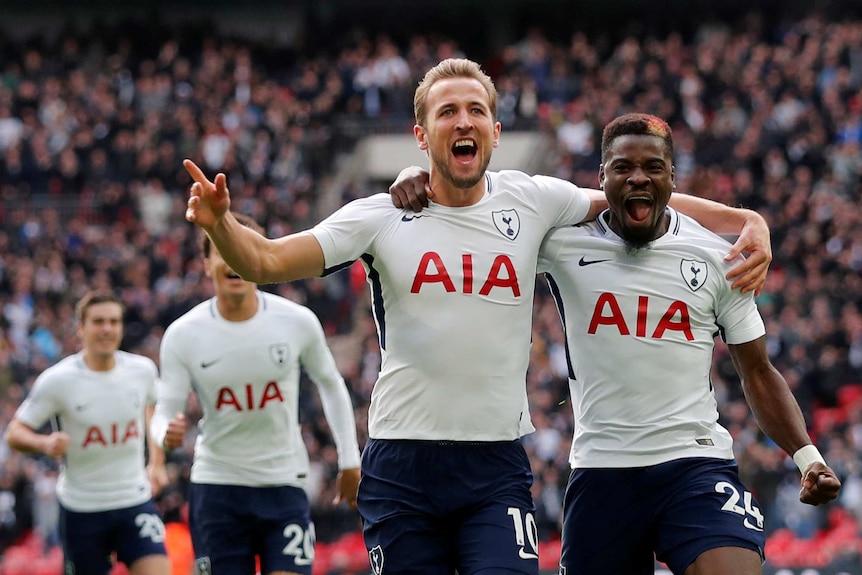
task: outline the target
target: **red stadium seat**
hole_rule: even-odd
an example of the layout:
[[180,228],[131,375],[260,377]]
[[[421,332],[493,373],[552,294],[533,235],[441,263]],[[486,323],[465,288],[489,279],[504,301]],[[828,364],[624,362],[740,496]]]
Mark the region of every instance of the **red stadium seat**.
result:
[[561,542],[558,538],[550,541],[540,543],[539,548],[539,568],[542,570],[554,570],[559,567],[561,552]]
[[837,392],[838,405],[846,411],[855,406],[862,406],[862,384],[849,384],[839,388]]
[[329,559],[331,563],[331,567],[335,569],[360,571],[368,569],[369,565],[368,555],[362,538],[362,534],[357,532],[344,535],[337,542],[333,543],[329,546]]
[[789,567],[792,562],[790,556],[797,541],[795,534],[789,529],[783,528],[777,530],[767,539],[765,551],[766,555],[769,559],[771,564],[777,567]]
[[837,426],[843,424],[845,420],[845,413],[843,408],[837,407],[833,408],[819,407],[813,411],[812,431],[813,439],[817,440],[817,438],[827,435],[833,429]]
[[56,575],[63,572],[64,565],[63,564],[62,556],[58,557],[46,556],[34,560],[30,566],[27,572],[30,575]]

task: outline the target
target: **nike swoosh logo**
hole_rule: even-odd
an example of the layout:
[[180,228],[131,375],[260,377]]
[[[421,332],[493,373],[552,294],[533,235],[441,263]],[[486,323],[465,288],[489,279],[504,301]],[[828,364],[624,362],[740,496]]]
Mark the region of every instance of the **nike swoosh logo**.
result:
[[405,222],[409,222],[415,219],[417,219],[423,217],[423,215],[413,215],[407,216],[409,215],[406,215],[402,216],[401,221]]
[[205,369],[220,361],[221,357],[216,359],[208,362],[201,362],[201,368]]
[[763,528],[757,526],[750,523],[747,517],[744,520],[744,525],[745,527],[755,531],[762,532]]
[[582,256],[577,264],[581,267],[599,263],[602,263],[607,262],[612,260],[610,259],[590,260],[586,260],[585,257]]
[[523,548],[519,548],[519,557],[522,559],[537,559],[538,555],[532,553],[526,552]]

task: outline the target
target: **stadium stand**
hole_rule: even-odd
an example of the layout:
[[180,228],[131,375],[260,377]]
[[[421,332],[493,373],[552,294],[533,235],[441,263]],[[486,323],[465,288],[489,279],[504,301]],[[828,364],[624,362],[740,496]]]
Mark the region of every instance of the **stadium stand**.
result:
[[[595,186],[601,126],[616,114],[636,109],[668,118],[677,141],[677,189],[760,211],[771,224],[775,259],[759,305],[767,325],[771,359],[792,385],[819,447],[845,484],[839,501],[824,509],[799,504],[797,468],[760,432],[747,409],[726,350],[718,344],[712,376],[724,425],[733,433],[742,475],[765,509],[768,535],[766,572],[790,575],[809,567],[820,573],[862,573],[862,111],[862,13],[794,13],[791,20],[756,10],[734,21],[695,19],[679,31],[621,27],[612,34],[576,28],[560,35],[560,23],[529,27],[518,36],[474,54],[476,45],[455,35],[349,30],[315,53],[285,48],[239,29],[208,27],[186,15],[173,24],[136,19],[49,27],[51,34],[23,24],[12,34],[9,25],[34,19],[6,20],[0,40],[0,425],[3,430],[39,372],[76,348],[72,306],[86,288],[114,287],[128,307],[125,349],[156,358],[161,333],[171,321],[211,293],[196,255],[194,227],[182,218],[188,180],[179,162],[191,156],[210,172],[227,172],[236,208],[259,219],[273,236],[312,224],[347,200],[385,189],[392,166],[367,175],[355,169],[339,176],[366,135],[410,133],[413,88],[425,69],[444,56],[463,53],[481,61],[498,82],[504,148],[507,130],[538,134],[551,144],[530,166],[585,186]],[[538,283],[528,389],[538,431],[526,439],[534,470],[543,570],[555,572],[572,415],[567,400],[565,353],[557,313],[542,281]],[[0,451],[0,569],[5,575],[59,574],[62,558],[56,543],[56,462],[13,454],[2,443]],[[361,442],[365,442],[365,412],[380,361],[361,268],[325,279],[266,287],[312,307],[324,325],[353,394]],[[339,575],[366,573],[368,565],[355,512],[332,506],[336,460],[318,399],[307,384],[300,405],[313,468],[309,489],[318,536],[316,574]],[[171,454],[172,495],[159,499],[167,521],[179,523],[193,437],[185,450]]]

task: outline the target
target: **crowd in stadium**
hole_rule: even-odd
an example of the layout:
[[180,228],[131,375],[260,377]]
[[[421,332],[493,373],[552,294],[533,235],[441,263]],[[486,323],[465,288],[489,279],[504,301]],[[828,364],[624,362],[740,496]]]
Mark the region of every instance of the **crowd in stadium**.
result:
[[[379,129],[408,133],[412,125],[412,92],[425,71],[442,58],[462,53],[455,39],[416,35],[403,45],[388,37],[346,36],[331,53],[279,55],[251,42],[166,27],[155,31],[133,26],[93,37],[64,32],[56,41],[8,42],[0,49],[0,428],[4,430],[37,374],[77,348],[73,305],[88,288],[114,289],[127,305],[125,349],[157,359],[160,337],[171,321],[212,293],[197,248],[195,227],[183,219],[189,181],[180,161],[191,157],[210,173],[227,173],[235,209],[256,218],[273,238],[318,222],[317,199],[333,192],[340,202],[383,189],[362,181],[331,189],[336,160],[364,133]],[[709,21],[690,34],[628,36],[617,43],[575,32],[565,44],[550,40],[537,28],[481,62],[497,84],[503,147],[507,130],[542,129],[557,138],[553,175],[596,188],[601,127],[626,111],[644,111],[666,118],[675,132],[677,190],[760,211],[771,225],[774,256],[767,284],[757,300],[767,326],[770,357],[793,389],[819,448],[844,485],[839,501],[823,509],[798,503],[799,473],[792,461],[760,432],[747,407],[727,350],[718,342],[712,378],[723,422],[733,435],[742,476],[762,505],[772,543],[766,552],[773,562],[857,560],[862,553],[862,110],[862,21],[830,21],[815,14],[772,29],[754,16],[732,26]],[[524,439],[533,464],[540,534],[544,542],[557,540],[572,426],[563,335],[559,317],[542,279],[538,278],[528,389],[536,432]],[[361,268],[323,279],[264,287],[310,306],[332,338],[348,343],[335,348],[353,396],[361,444],[366,437],[366,412],[380,359]],[[32,528],[49,547],[56,544],[56,461],[19,455],[0,443],[0,553]],[[360,529],[357,513],[334,505],[335,452],[318,399],[308,385],[300,409],[314,470],[309,486],[319,541],[329,544]],[[185,449],[168,455],[174,483],[159,500],[166,521],[180,522],[193,440],[190,436]]]

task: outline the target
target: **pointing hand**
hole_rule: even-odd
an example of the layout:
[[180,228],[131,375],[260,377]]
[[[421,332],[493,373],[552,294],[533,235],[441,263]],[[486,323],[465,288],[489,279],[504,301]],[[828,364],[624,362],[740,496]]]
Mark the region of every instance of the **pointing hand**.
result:
[[214,181],[210,181],[199,167],[192,161],[187,159],[182,162],[185,168],[194,181],[191,187],[186,212],[186,219],[191,222],[206,230],[213,228],[228,211],[230,206],[230,197],[226,181],[226,177],[222,172],[216,175]]

